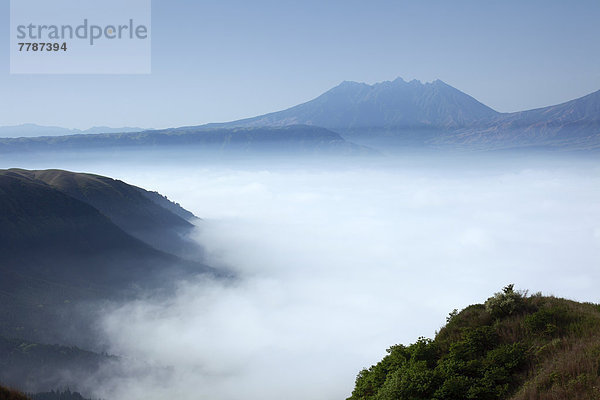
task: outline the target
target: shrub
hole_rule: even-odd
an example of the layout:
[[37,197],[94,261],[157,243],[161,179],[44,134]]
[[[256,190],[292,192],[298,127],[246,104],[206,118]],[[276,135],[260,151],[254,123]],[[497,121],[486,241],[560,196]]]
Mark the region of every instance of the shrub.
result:
[[471,305],[459,313],[452,312],[444,326],[434,340],[421,338],[410,346],[392,346],[382,361],[359,374],[351,400],[529,400],[534,399],[543,400],[566,399],[575,400],[600,399],[600,314],[596,304],[586,304],[537,295],[528,298],[526,292],[516,292],[513,285],[509,285],[487,300],[484,305]]
[[488,298],[484,305],[487,312],[494,318],[501,318],[523,310],[524,306],[524,297],[523,293],[514,290],[514,284],[510,284],[504,287],[502,292],[495,293],[492,297]]
[[0,386],[0,400],[29,400],[28,397],[21,393],[14,390],[10,389]]
[[560,305],[550,305],[550,306],[542,308],[532,314],[525,317],[524,325],[528,332],[532,334],[541,334],[549,337],[553,337],[564,333],[573,319],[569,314],[568,308]]

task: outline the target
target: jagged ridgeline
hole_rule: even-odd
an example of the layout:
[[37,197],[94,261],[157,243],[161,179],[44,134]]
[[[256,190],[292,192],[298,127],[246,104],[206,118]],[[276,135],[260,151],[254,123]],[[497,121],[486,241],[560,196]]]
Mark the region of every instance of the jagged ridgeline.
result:
[[420,338],[410,346],[394,345],[387,350],[388,354],[377,364],[361,371],[357,376],[355,388],[349,400],[445,400],[486,399],[537,400],[563,399],[576,400],[600,399],[600,305],[576,302],[537,294],[530,296],[525,292],[515,290],[512,284],[483,303],[469,306],[460,312],[456,310],[449,314],[446,324],[433,339]]

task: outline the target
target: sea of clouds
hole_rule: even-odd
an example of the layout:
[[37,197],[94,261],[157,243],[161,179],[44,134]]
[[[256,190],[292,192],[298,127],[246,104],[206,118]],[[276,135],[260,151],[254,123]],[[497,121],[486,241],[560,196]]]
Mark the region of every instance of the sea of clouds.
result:
[[100,173],[165,194],[202,218],[193,236],[205,247],[209,264],[235,271],[237,280],[200,279],[180,283],[178,292],[167,300],[148,297],[130,303],[113,305],[100,322],[112,354],[120,354],[134,367],[142,363],[158,367],[159,373],[123,373],[96,390],[97,397],[116,399],[144,398],[149,399],[342,399],[350,395],[358,371],[379,361],[391,344],[413,342],[420,336],[433,337],[453,309],[481,302],[510,282],[518,288],[586,301],[600,302],[597,288],[600,283],[600,166],[595,160],[563,157],[538,158],[466,157],[442,158],[429,155],[377,162],[344,161],[270,164],[246,162],[206,164],[200,161],[119,164],[65,162],[64,168]]

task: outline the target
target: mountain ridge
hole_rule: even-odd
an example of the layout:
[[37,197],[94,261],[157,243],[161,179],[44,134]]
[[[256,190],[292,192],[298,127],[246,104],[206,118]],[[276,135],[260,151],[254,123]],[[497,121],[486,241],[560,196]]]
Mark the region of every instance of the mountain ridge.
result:
[[[32,341],[60,341],[65,334],[64,326],[60,330],[59,316],[76,310],[72,308],[77,303],[105,298],[119,298],[133,294],[141,288],[168,288],[166,282],[174,282],[178,279],[204,273],[216,274],[215,270],[196,260],[188,260],[159,249],[127,232],[128,226],[120,227],[108,216],[85,201],[75,198],[36,177],[40,171],[0,170],[0,299],[0,334],[8,337],[19,336]],[[82,180],[88,177],[81,174]],[[128,208],[127,202],[121,202]],[[137,189],[130,189],[137,194]]]
[[218,271],[202,263],[201,259],[186,259],[152,245],[152,241],[134,234],[142,219],[148,229],[165,231],[159,238],[163,241],[185,229],[194,227],[186,219],[193,214],[159,194],[104,176],[59,170],[35,170],[11,169],[0,172],[0,381],[27,391],[44,391],[67,387],[79,387],[89,376],[106,371],[114,371],[116,358],[105,354],[106,349],[96,330],[96,317],[112,302],[135,299],[142,292],[158,297],[172,293],[181,281],[209,275],[217,279],[230,277],[226,272]]
[[16,169],[10,171],[47,184],[74,198],[89,204],[111,219],[114,224],[136,238],[141,240],[160,250],[187,258],[198,258],[201,252],[199,248],[193,242],[185,240],[185,236],[191,232],[194,226],[190,221],[199,220],[196,216],[160,195],[115,179],[93,174],[77,173],[55,169],[38,171],[31,171]]
[[[395,80],[380,82],[372,85],[350,81],[345,81],[312,100],[284,110],[231,122],[204,125],[208,127],[275,126],[284,126],[291,123],[321,126],[345,134],[354,129],[411,128],[419,126],[434,128],[444,128],[459,127],[467,123],[494,116],[499,113],[468,95],[439,80],[425,83],[415,80],[406,83],[401,77]],[[401,116],[393,112],[398,109],[402,110]],[[433,105],[439,113],[431,113]],[[332,102],[344,103],[331,105]],[[367,115],[371,111],[376,115]]]
[[265,153],[272,152],[292,155],[297,154],[310,155],[325,154],[334,154],[345,155],[352,154],[377,153],[371,149],[347,141],[337,133],[322,127],[303,125],[287,125],[279,127],[266,126],[258,127],[220,127],[196,126],[128,133],[121,133],[59,136],[54,137],[18,138],[0,139],[0,153],[15,152],[38,152],[83,150],[149,148],[164,146],[192,148],[224,155],[229,153],[244,154],[261,152]]
[[311,100],[283,110],[235,121],[131,133],[117,133],[36,138],[0,139],[0,152],[19,152],[164,146],[195,146],[199,149],[221,152],[247,152],[274,151],[279,153],[316,154],[331,152],[346,154],[376,154],[378,150],[423,148],[453,150],[495,150],[529,148],[541,148],[559,150],[600,150],[600,90],[556,105],[509,113],[497,112],[471,96],[438,79],[431,82],[407,81],[398,79],[371,84],[345,81]]
[[588,150],[600,149],[600,89],[582,97],[562,103],[556,105],[518,112],[501,114],[496,118],[481,126],[458,130],[453,138],[438,139],[437,143],[444,145],[457,146],[492,146],[501,148],[538,146],[542,144],[549,147]]
[[509,113],[501,113],[496,111],[463,92],[440,80],[424,83],[415,80],[407,82],[399,78],[393,81],[378,82],[372,85],[350,81],[345,81],[312,100],[284,110],[231,122],[205,125],[209,127],[283,126],[289,124],[303,124],[321,126],[340,133],[344,137],[354,142],[382,150],[397,148],[433,148],[449,150],[491,150],[529,148],[540,148],[566,150],[600,150],[600,90],[590,93],[582,97],[551,106]]
[[128,132],[138,132],[146,129],[135,127],[125,127],[113,128],[105,126],[96,126],[83,130],[66,128],[55,126],[47,126],[30,123],[7,126],[0,126],[0,138],[38,137],[46,136],[59,136],[77,134],[90,134],[105,133]]

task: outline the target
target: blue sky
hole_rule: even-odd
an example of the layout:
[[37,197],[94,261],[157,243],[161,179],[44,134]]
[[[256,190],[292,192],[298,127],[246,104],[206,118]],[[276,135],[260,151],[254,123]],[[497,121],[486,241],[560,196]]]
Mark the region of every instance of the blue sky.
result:
[[428,81],[439,78],[499,111],[508,112],[560,103],[600,89],[600,2],[594,1],[379,1],[285,1],[242,1],[154,0],[152,4],[152,75],[9,75],[9,0],[0,0],[1,39],[0,44],[0,126],[29,122],[83,129],[95,125],[157,127],[188,125],[231,120],[283,109],[311,99],[346,79],[373,83],[398,77]]

